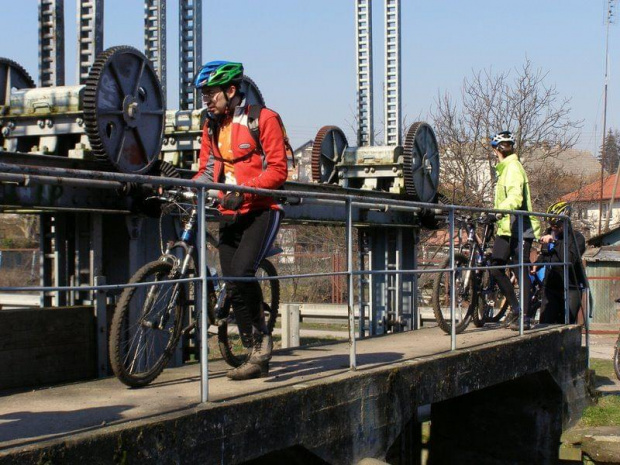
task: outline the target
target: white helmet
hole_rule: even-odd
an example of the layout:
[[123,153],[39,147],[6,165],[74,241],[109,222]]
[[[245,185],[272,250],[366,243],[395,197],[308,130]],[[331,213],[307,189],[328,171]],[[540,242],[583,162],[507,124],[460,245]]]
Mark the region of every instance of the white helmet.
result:
[[491,147],[496,148],[500,143],[505,142],[513,145],[515,144],[515,140],[513,134],[509,131],[503,131],[494,135],[491,139]]

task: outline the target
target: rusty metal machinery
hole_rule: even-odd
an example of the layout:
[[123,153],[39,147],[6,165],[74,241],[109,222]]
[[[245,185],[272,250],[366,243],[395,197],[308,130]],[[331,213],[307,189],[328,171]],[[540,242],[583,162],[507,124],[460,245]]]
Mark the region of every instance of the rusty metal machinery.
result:
[[156,74],[149,60],[137,49],[125,46],[111,48],[101,53],[91,68],[85,85],[42,88],[33,88],[32,81],[18,65],[7,60],[0,61],[0,73],[5,76],[0,94],[0,142],[4,151],[68,156],[73,158],[94,159],[108,163],[121,172],[139,174],[146,173],[159,157],[164,130],[165,109],[163,92]]
[[341,187],[383,191],[406,196],[422,202],[436,202],[439,179],[439,153],[437,141],[431,126],[423,122],[417,122],[410,127],[406,135],[404,145],[349,147],[343,131],[335,126],[325,126],[319,130],[313,144],[312,153],[312,177],[315,182],[340,185]]
[[[202,128],[207,115],[206,108],[194,110],[166,111],[165,126],[165,131],[162,148],[162,160],[180,168],[197,170],[199,154],[202,136]],[[241,91],[246,95],[246,102],[252,105],[265,105],[265,101],[256,83],[249,76],[244,76],[241,86]]]

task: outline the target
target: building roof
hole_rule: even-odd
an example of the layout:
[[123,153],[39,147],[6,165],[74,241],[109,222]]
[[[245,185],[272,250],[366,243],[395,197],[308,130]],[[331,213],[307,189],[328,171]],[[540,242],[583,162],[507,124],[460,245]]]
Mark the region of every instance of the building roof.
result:
[[593,177],[600,174],[601,166],[598,160],[588,151],[573,149],[568,149],[552,156],[548,155],[543,150],[537,150],[532,153],[524,163],[530,169],[536,170],[543,165],[552,165],[557,169],[568,174],[582,177],[586,179]]
[[620,262],[620,248],[616,246],[605,246],[598,248],[593,248],[589,249],[584,253],[583,258],[586,262]]
[[[601,183],[599,179],[577,190],[564,195],[560,200],[571,202],[586,202],[599,201],[601,198]],[[616,180],[616,174],[608,175],[603,181],[603,193],[602,200],[610,200]],[[616,192],[616,199],[620,198],[620,185]]]
[[[599,161],[590,151],[571,148],[550,155],[549,151],[542,148],[537,148],[525,155],[518,153],[520,160],[528,172],[551,167],[566,174],[576,176],[584,179],[589,180],[595,176],[600,176],[601,166]],[[488,145],[473,145],[470,149],[466,144],[462,149],[474,159],[484,162],[488,162],[490,158],[495,163],[495,156],[489,154]],[[442,159],[447,160],[454,158],[460,158],[460,155],[456,154],[450,150],[446,150],[441,153]]]
[[616,245],[620,242],[619,238],[620,234],[620,225],[613,228],[598,235],[590,237],[587,241],[587,245],[598,247],[605,246]]

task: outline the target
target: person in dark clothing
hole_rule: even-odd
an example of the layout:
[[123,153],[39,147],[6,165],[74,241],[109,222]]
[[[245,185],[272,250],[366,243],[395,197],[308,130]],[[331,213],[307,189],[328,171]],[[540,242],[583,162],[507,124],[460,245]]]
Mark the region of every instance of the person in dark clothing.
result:
[[[573,230],[569,222],[567,228],[567,235],[564,230],[564,220],[553,217],[550,221],[550,226],[540,240],[542,247],[537,263],[543,264],[558,263],[564,262],[564,241],[568,241],[568,257],[566,261],[572,264],[569,268],[569,323],[575,323],[581,303],[582,290],[585,284],[585,278],[581,261],[581,257],[585,251],[585,237],[579,232]],[[547,324],[561,324],[565,322],[564,273],[563,265],[552,266],[546,265],[545,276],[543,281],[541,310],[539,322]],[[565,202],[557,202],[548,208],[547,213],[570,216],[571,206]],[[536,273],[541,265],[532,266],[531,273]]]

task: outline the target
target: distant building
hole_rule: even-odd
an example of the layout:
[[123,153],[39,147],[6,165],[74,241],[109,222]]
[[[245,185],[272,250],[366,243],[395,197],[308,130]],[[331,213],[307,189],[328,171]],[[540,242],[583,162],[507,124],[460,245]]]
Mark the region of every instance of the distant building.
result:
[[[573,217],[585,223],[589,223],[592,228],[598,227],[599,214],[601,197],[601,181],[597,180],[563,196],[559,199],[573,204]],[[602,198],[603,202],[602,215],[602,220],[605,221],[609,212],[609,205],[616,180],[616,174],[605,177],[603,181]],[[620,225],[620,186],[618,186],[611,211],[610,224],[610,228]]]
[[600,175],[601,166],[598,160],[588,151],[573,149],[569,149],[561,152],[555,155],[548,155],[546,151],[541,149],[534,152],[523,162],[526,170],[539,170],[544,167],[549,167],[567,174],[578,176],[590,182]]
[[309,140],[294,150],[294,167],[289,160],[288,175],[288,181],[303,182],[307,183],[312,182],[311,167],[311,161],[313,140]]

